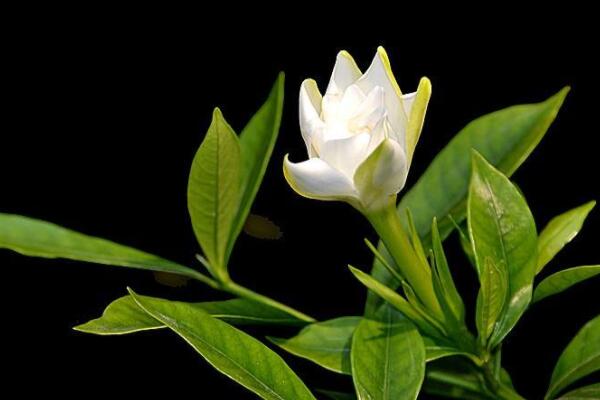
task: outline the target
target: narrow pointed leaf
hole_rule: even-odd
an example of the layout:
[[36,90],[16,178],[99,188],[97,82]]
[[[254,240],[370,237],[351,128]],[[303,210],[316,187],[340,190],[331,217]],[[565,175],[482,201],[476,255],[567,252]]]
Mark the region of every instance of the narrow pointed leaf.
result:
[[590,385],[576,389],[559,397],[558,400],[596,400],[600,399],[600,383]]
[[541,232],[538,241],[538,259],[536,273],[539,273],[549,261],[553,259],[556,254],[577,235],[589,213],[594,207],[596,203],[594,200],[566,212],[552,219]]
[[[508,176],[512,175],[525,160],[541,140],[554,120],[569,90],[568,86],[544,102],[513,106],[483,116],[471,122],[458,133],[435,158],[413,187],[403,196],[398,206],[399,214],[404,219],[405,208],[411,210],[417,230],[423,240],[425,247],[429,247],[431,222],[437,216],[441,238],[445,239],[453,228],[450,216],[459,224],[466,216],[466,205],[471,169],[470,157],[471,149],[475,149],[480,153],[493,165]],[[375,259],[372,274],[376,279],[391,287],[398,287],[393,278],[379,262]],[[367,314],[374,312],[381,303],[380,299],[371,294],[368,298],[366,308]],[[393,260],[381,242],[379,246],[380,251],[389,261]]]
[[227,263],[228,255],[227,251],[234,227],[242,193],[240,188],[241,162],[240,147],[238,137],[223,117],[219,109],[214,110],[213,119],[205,137],[193,160],[188,183],[188,208],[194,232],[199,243],[211,266],[211,274],[222,281],[228,281]]
[[548,391],[544,399],[552,399],[569,385],[582,378],[592,373],[600,370],[600,315],[599,315],[586,324],[576,335],[567,346],[561,355],[554,369]]
[[498,268],[490,258],[486,258],[483,264],[483,268],[480,277],[480,281],[481,287],[477,298],[476,311],[476,324],[479,335],[480,344],[485,345],[488,339],[492,333],[501,314],[505,303],[508,291],[508,281],[506,268]]
[[297,335],[289,339],[275,338],[268,338],[273,342],[285,350],[295,355],[309,360],[325,368],[338,373],[347,374],[351,374],[350,360],[350,349],[352,336],[362,317],[342,317],[326,321],[314,323],[306,327]]
[[10,249],[24,255],[47,258],[60,258],[102,264],[178,274],[197,279],[214,287],[216,284],[213,280],[190,268],[145,252],[103,239],[76,232],[51,223],[19,215],[7,214],[0,214],[0,248]]
[[414,325],[400,313],[388,306],[382,308],[377,320],[366,318],[362,319],[353,336],[351,353],[352,371],[353,379],[358,399],[379,400],[416,399],[421,387],[424,378],[425,368],[425,348],[422,339]]
[[432,247],[435,261],[434,265],[440,284],[446,302],[452,311],[456,320],[461,322],[464,321],[465,315],[465,310],[464,303],[454,283],[442,245],[437,226],[437,221],[434,219],[432,230]]
[[[307,323],[282,311],[251,300],[243,299],[232,299],[231,300],[191,303],[186,303],[193,307],[208,313],[214,317],[235,325],[279,325],[302,326]],[[124,296],[114,301],[106,308],[101,317],[75,327],[76,330],[88,333],[102,335],[114,335],[125,334],[154,329],[165,328],[163,324],[150,316],[140,308],[131,296]]]
[[[359,281],[369,289],[382,298],[386,302],[399,311],[416,324],[420,330],[431,336],[438,336],[440,333],[425,320],[418,311],[416,311],[412,305],[398,293],[374,279],[373,277],[355,268],[350,266],[351,271]],[[385,308],[385,303],[381,306]]]
[[514,326],[531,301],[533,280],[535,275],[537,243],[537,237],[535,223],[525,200],[519,191],[506,176],[492,166],[481,155],[473,152],[473,174],[470,186],[468,204],[468,225],[476,260],[477,268],[481,279],[485,263],[492,262],[498,270],[504,270],[508,278],[508,292],[505,308],[496,325],[490,341],[490,348],[495,347]]
[[240,233],[247,218],[263,178],[273,150],[279,131],[283,106],[284,94],[284,74],[280,73],[266,101],[251,119],[242,131],[239,138],[241,156],[240,185],[241,197],[237,214],[234,221],[235,225],[231,232],[231,237],[228,244],[227,257],[229,257],[236,239]]
[[533,298],[533,302],[537,302],[545,298],[562,292],[574,285],[578,283],[596,276],[600,274],[600,265],[593,265],[591,266],[585,266],[575,267],[563,270],[549,276],[539,283],[535,289]]
[[207,313],[191,306],[187,303],[173,302],[141,296],[131,292],[136,303],[149,314],[180,336],[217,370],[264,399],[283,400],[294,400],[315,399],[306,386],[278,355],[256,339],[224,322],[212,317]]
[[429,362],[443,358],[458,355],[470,356],[465,352],[450,346],[451,345],[437,343],[434,339],[424,336],[423,339],[426,351],[426,361]]

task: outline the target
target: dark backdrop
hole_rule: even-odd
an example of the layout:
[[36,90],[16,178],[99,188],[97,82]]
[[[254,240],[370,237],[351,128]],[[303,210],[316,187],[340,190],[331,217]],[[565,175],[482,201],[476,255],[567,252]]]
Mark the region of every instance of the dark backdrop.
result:
[[[101,236],[197,267],[193,255],[198,251],[187,215],[185,192],[189,165],[209,123],[212,107],[219,105],[234,128],[240,129],[265,97],[279,70],[286,71],[286,102],[281,133],[253,211],[274,220],[285,233],[281,241],[263,241],[241,235],[230,268],[236,280],[321,318],[360,313],[366,293],[346,269],[347,262],[367,269],[372,259],[361,238],[377,239],[363,218],[347,205],[306,200],[292,193],[281,175],[282,156],[289,151],[293,160],[303,160],[305,153],[297,125],[297,93],[302,78],[313,77],[325,88],[337,51],[347,48],[365,69],[379,44],[385,45],[403,91],[412,91],[423,74],[433,81],[433,96],[407,188],[411,185],[435,155],[459,129],[476,116],[513,104],[543,100],[567,84],[573,89],[547,137],[514,177],[525,193],[541,228],[552,216],[599,196],[597,146],[598,91],[595,31],[584,14],[565,11],[555,19],[509,17],[495,24],[487,19],[433,21],[418,12],[393,22],[364,15],[332,18],[307,9],[259,21],[254,17],[238,20],[210,11],[187,13],[193,20],[181,21],[159,10],[83,10],[31,9],[5,16],[12,22],[4,37],[2,86],[3,110],[0,152],[0,210],[45,219],[90,234]],[[73,332],[71,327],[99,315],[105,306],[131,286],[141,293],[193,300],[225,298],[198,283],[179,290],[158,285],[150,273],[66,261],[31,259],[1,250],[3,356],[8,387],[24,394],[41,388],[48,395],[78,398],[87,393],[119,396],[168,394],[172,399],[192,394],[197,398],[253,398],[212,369],[182,341],[165,331],[121,337],[99,337]],[[535,399],[545,390],[554,363],[571,336],[599,310],[597,278],[531,308],[505,345],[505,362],[520,392]],[[600,228],[600,211],[593,212],[582,234],[547,267],[548,272],[571,266],[598,263],[597,247]],[[349,388],[349,380],[325,372],[304,361],[285,356],[308,382],[322,387]],[[447,243],[456,276],[470,305],[475,298],[475,279],[452,238]],[[378,22],[363,26],[364,18]]]

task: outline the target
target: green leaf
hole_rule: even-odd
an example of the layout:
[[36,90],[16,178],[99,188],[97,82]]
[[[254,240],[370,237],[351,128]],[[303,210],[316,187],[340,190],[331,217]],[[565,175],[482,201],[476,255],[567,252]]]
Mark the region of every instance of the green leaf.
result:
[[575,267],[563,270],[549,276],[539,283],[535,289],[533,298],[533,302],[537,302],[547,297],[560,293],[574,285],[585,280],[600,274],[600,265],[594,265],[590,266],[585,266]]
[[480,344],[485,345],[487,341],[494,329],[503,309],[506,300],[508,287],[507,273],[506,269],[497,267],[491,258],[486,258],[483,264],[483,269],[480,278],[481,287],[477,298],[476,311],[476,324],[479,335]]
[[[466,216],[466,204],[471,168],[470,157],[471,149],[475,149],[501,171],[509,176],[513,174],[542,139],[556,116],[569,90],[567,86],[544,102],[514,106],[485,115],[473,121],[460,131],[435,158],[413,187],[402,198],[398,206],[399,216],[404,217],[406,208],[411,210],[417,230],[427,248],[429,244],[431,221],[437,216],[442,241],[453,228],[451,217],[459,224]],[[372,274],[375,278],[389,286],[397,288],[398,284],[383,266],[375,259]],[[366,310],[367,314],[374,312],[382,302],[376,296],[370,295],[367,301]],[[393,260],[381,242],[379,246],[380,251],[389,261]]]
[[0,248],[6,248],[28,256],[48,258],[60,258],[116,266],[172,273],[182,275],[199,280],[215,288],[217,283],[197,271],[151,254],[103,239],[82,234],[51,223],[23,216],[8,214],[0,214]]
[[492,166],[479,153],[473,152],[473,174],[469,190],[468,207],[468,225],[475,255],[477,268],[481,279],[485,264],[492,262],[497,269],[505,271],[508,276],[508,295],[506,299],[506,307],[497,323],[489,343],[490,348],[496,347],[514,326],[531,301],[533,280],[535,275],[537,240],[535,222],[524,198],[506,176]]
[[225,120],[220,110],[216,108],[213,114],[213,119],[206,135],[193,160],[188,183],[188,208],[195,235],[211,266],[210,272],[217,279],[224,282],[229,280],[227,268],[228,255],[227,251],[234,227],[242,192],[240,187],[241,165],[240,145],[236,134]]
[[266,101],[251,119],[242,131],[239,138],[241,157],[241,199],[229,242],[226,256],[229,257],[235,242],[243,227],[262,181],[278,135],[282,115],[284,96],[284,75],[281,71]]
[[374,279],[372,276],[351,266],[348,266],[357,279],[371,291],[375,293],[392,306],[398,310],[415,324],[423,332],[431,336],[439,336],[440,332],[435,328],[426,320],[423,317],[411,304],[398,293]]
[[128,334],[142,331],[165,328],[164,324],[154,318],[138,306],[132,296],[127,295],[117,299],[110,303],[104,311],[101,317],[89,321],[73,328],[75,330],[87,333],[101,335],[117,335]]
[[600,315],[598,315],[584,326],[576,335],[567,346],[561,355],[554,369],[548,391],[544,399],[552,399],[565,388],[576,381],[596,371],[600,370]]
[[[235,325],[282,325],[301,326],[307,323],[284,312],[255,301],[244,299],[230,299],[232,300],[194,303],[187,303],[191,307],[204,311],[215,317]],[[131,296],[124,296],[112,302],[105,310],[102,316],[74,328],[79,331],[101,335],[114,335],[125,334],[154,329],[165,328],[163,324],[151,317],[138,306]]]
[[378,320],[363,318],[355,331],[352,341],[351,358],[353,379],[358,399],[381,400],[416,399],[424,378],[425,368],[425,348],[422,339],[414,325],[402,315],[388,306],[381,309],[377,316]]
[[445,254],[437,226],[437,222],[434,217],[432,229],[432,247],[435,261],[434,264],[435,275],[439,278],[442,294],[445,300],[445,302],[451,310],[456,321],[464,322],[465,316],[465,310],[464,303],[454,283]]
[[186,303],[174,302],[137,295],[130,291],[137,304],[149,314],[180,336],[216,369],[264,399],[280,400],[285,399],[293,400],[314,399],[313,395],[298,377],[276,353],[254,338],[224,322],[212,317],[207,313]]
[[536,273],[540,272],[548,262],[552,260],[559,251],[577,235],[589,213],[595,207],[596,201],[591,201],[578,207],[568,211],[552,219],[540,233],[538,241],[538,259]]
[[306,327],[297,335],[288,339],[270,337],[269,339],[280,347],[292,354],[309,360],[331,371],[344,374],[351,374],[350,357],[350,349],[352,336],[361,319],[360,317],[342,317],[326,321],[314,323]]
[[423,340],[425,345],[426,353],[426,361],[429,362],[443,358],[457,355],[461,355],[465,356],[470,357],[470,354],[445,344],[439,344],[436,340],[429,337],[423,336]]
[[559,397],[558,400],[582,400],[587,399],[592,400],[596,400],[600,399],[600,383],[590,385],[576,389],[570,392]]

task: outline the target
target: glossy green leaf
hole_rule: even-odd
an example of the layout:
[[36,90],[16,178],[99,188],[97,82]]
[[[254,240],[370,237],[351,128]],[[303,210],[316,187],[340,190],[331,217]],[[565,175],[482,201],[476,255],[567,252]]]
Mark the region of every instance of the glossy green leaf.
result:
[[578,283],[600,274],[600,265],[593,265],[591,266],[580,266],[562,270],[549,276],[537,285],[534,292],[533,302],[539,301],[547,297],[560,293]]
[[[471,122],[459,132],[435,158],[413,187],[404,195],[398,206],[399,214],[403,219],[406,208],[411,210],[417,230],[428,248],[431,224],[433,217],[437,217],[442,240],[447,237],[453,227],[450,216],[459,224],[466,216],[466,204],[471,168],[470,157],[471,149],[475,149],[491,163],[508,176],[512,175],[534,149],[543,137],[556,116],[569,90],[568,86],[542,103],[520,105],[514,106],[485,115]],[[395,288],[399,285],[383,266],[375,259],[372,274],[378,281]],[[381,303],[377,297],[371,294],[368,299],[366,307],[367,314],[374,312]],[[379,246],[380,251],[389,261],[393,260],[381,242]]]
[[590,385],[576,389],[570,392],[559,397],[558,400],[583,400],[587,399],[592,400],[596,400],[600,399],[600,383]]
[[[187,303],[191,307],[199,309],[211,315],[234,325],[282,325],[301,326],[307,323],[284,312],[255,301],[244,299],[230,299],[232,300],[192,303]],[[102,316],[74,328],[79,331],[93,334],[106,335],[115,335],[132,333],[140,331],[163,328],[165,327],[162,323],[151,317],[138,306],[131,296],[124,296],[112,302],[105,310]]]
[[338,373],[351,374],[350,357],[350,349],[352,336],[361,319],[360,317],[342,317],[326,321],[314,323],[306,327],[297,335],[289,339],[275,338],[268,338],[279,346],[292,354],[309,360],[325,368]]
[[465,314],[465,310],[464,303],[456,287],[444,252],[443,247],[437,226],[437,222],[434,218],[432,229],[432,248],[435,262],[433,263],[435,274],[439,279],[442,293],[441,293],[452,312],[456,321],[464,322]]
[[0,214],[0,248],[10,249],[24,255],[47,258],[60,258],[109,265],[179,274],[196,279],[215,287],[216,283],[211,279],[193,269],[142,251],[138,250],[103,239],[82,234],[51,223],[23,216],[10,214]]
[[589,213],[594,207],[596,203],[594,200],[566,212],[552,219],[540,233],[538,241],[538,260],[536,273],[539,273],[549,261],[553,259],[556,254],[577,235]]
[[378,311],[377,319],[363,318],[357,328],[352,339],[351,359],[353,379],[358,399],[381,400],[416,399],[424,378],[425,368],[425,349],[423,341],[416,328],[408,319],[391,307],[387,306]]
[[536,226],[531,213],[523,196],[507,177],[491,165],[478,153],[473,152],[473,174],[469,190],[468,207],[468,225],[475,255],[477,268],[481,279],[485,264],[492,262],[497,269],[506,272],[508,279],[508,294],[506,300],[506,306],[499,319],[490,340],[490,348],[495,347],[514,326],[531,301],[533,280],[535,275],[537,244]]
[[240,144],[237,135],[225,120],[220,110],[216,108],[213,114],[213,119],[205,137],[193,160],[188,183],[188,207],[193,229],[197,239],[211,266],[210,272],[221,281],[229,281],[227,269],[228,250],[242,193],[240,184],[241,166]]
[[128,334],[143,331],[164,328],[164,324],[157,320],[140,308],[133,298],[128,295],[117,299],[110,303],[104,311],[101,317],[89,321],[73,328],[75,330],[87,333],[101,335],[115,335]]
[[600,315],[599,315],[586,324],[576,335],[567,346],[561,355],[554,369],[548,391],[544,399],[552,399],[569,385],[582,378],[596,371],[600,371]]
[[315,399],[305,385],[278,355],[256,339],[224,322],[212,317],[207,313],[186,303],[174,302],[142,296],[130,292],[136,303],[149,314],[180,336],[217,370],[264,399],[280,400],[285,399],[294,400]]
[[470,356],[469,354],[465,352],[445,344],[441,344],[437,343],[434,339],[424,336],[423,339],[426,351],[426,361],[429,362],[443,358],[457,355]]
[[476,311],[476,324],[479,335],[480,344],[485,345],[488,339],[492,333],[501,314],[508,294],[508,280],[506,268],[498,268],[491,258],[486,258],[484,262],[480,277],[480,290],[477,298]]
[[423,317],[407,300],[393,290],[374,279],[372,276],[349,265],[350,270],[361,283],[388,303],[399,311],[413,322],[423,332],[431,336],[437,336],[441,334],[426,320]]
[[232,230],[226,257],[229,257],[236,239],[244,225],[265,173],[268,164],[278,135],[283,107],[284,95],[284,75],[282,71],[278,77],[267,99],[241,132],[239,140],[241,155],[241,197],[238,210]]

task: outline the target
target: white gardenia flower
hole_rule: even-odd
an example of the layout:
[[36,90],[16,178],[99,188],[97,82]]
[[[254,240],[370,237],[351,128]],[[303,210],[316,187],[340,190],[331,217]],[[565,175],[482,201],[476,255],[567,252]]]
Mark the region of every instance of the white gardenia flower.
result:
[[305,197],[324,200],[343,200],[364,211],[372,210],[390,202],[404,186],[413,154],[422,126],[432,87],[427,78],[422,78],[417,92],[403,95],[395,79],[385,50],[380,46],[368,70],[363,75],[348,52],[342,51],[338,55],[330,81],[324,96],[320,92],[315,81],[307,78],[300,87],[299,109],[300,129],[308,151],[309,160],[298,163],[291,163],[286,155],[284,162],[284,174],[291,187]]

